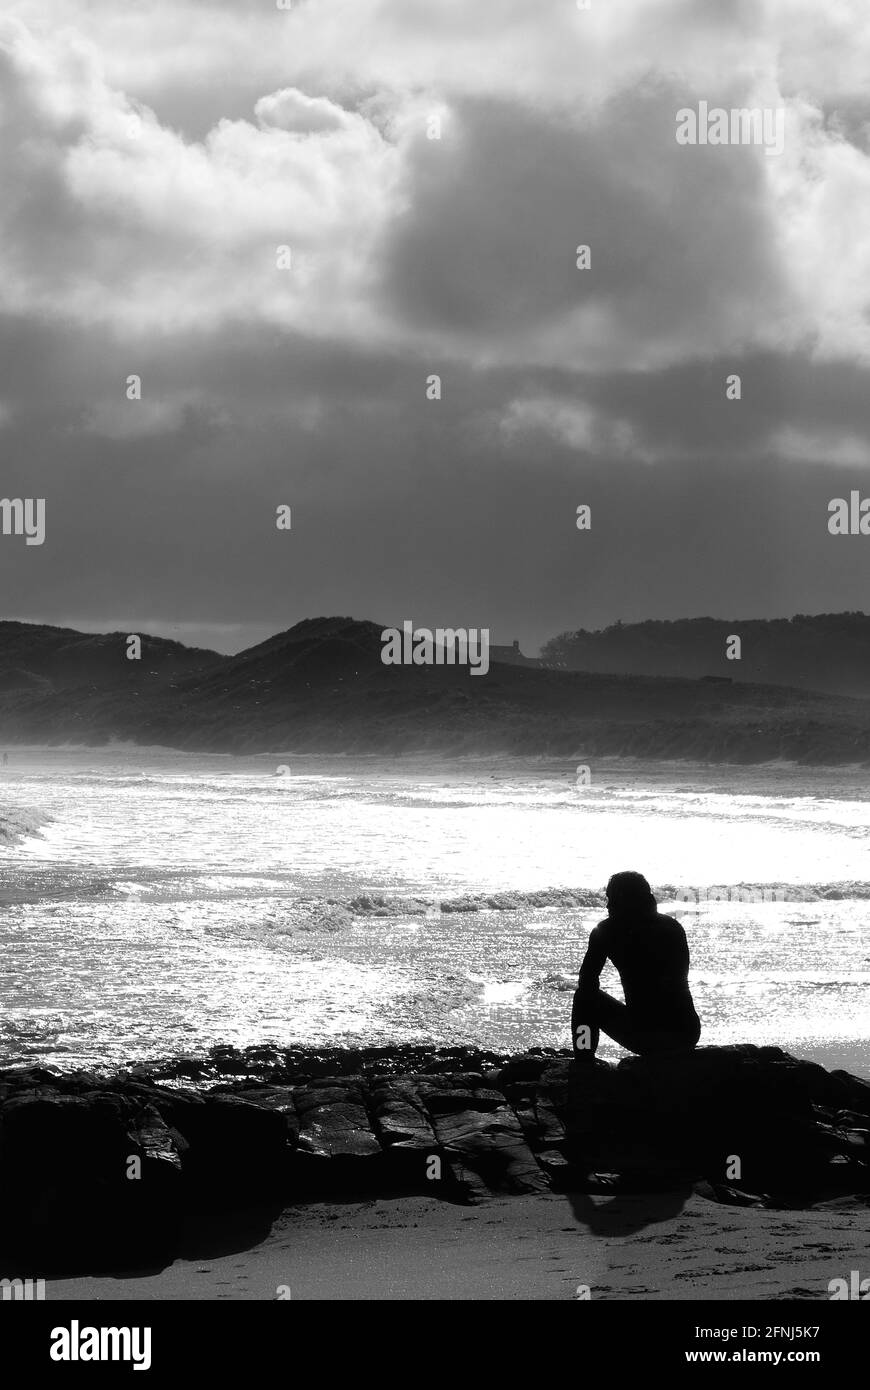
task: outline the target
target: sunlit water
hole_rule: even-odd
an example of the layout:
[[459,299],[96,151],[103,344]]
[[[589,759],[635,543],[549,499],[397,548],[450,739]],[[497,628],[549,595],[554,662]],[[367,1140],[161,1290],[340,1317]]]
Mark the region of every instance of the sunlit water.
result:
[[[616,761],[594,767],[592,785],[580,788],[567,761],[322,758],[198,756],[158,750],[11,750],[0,785],[0,1061],[101,1065],[205,1048],[215,1042],[378,1043],[419,1040],[514,1049],[535,1045],[567,1046],[571,997],[587,931],[604,914],[590,895],[621,867],[644,870],[686,928],[692,953],[691,983],[707,1042],[772,1042],[805,1056],[866,1074],[870,967],[870,781],[865,774],[773,767],[746,769]],[[514,910],[444,911],[466,896],[510,891]],[[765,884],[780,901],[707,901],[703,894],[742,884],[759,900]],[[522,897],[542,889],[577,890],[581,907],[563,890],[544,909]],[[610,971],[601,984],[619,991]]]

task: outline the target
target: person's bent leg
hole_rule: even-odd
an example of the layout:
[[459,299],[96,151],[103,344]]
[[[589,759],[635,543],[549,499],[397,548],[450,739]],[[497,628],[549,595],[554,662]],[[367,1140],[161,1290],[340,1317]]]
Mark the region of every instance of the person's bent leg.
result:
[[663,1030],[640,1029],[636,1030],[634,1044],[631,1049],[642,1056],[647,1056],[668,1053],[684,1053],[693,1051],[699,1041],[701,1029],[700,1022],[695,1026],[683,1029],[667,1031]]
[[624,1004],[599,989],[593,996],[583,997],[579,990],[575,993],[572,1014],[572,1039],[576,1060],[593,1060],[602,1030],[618,1044],[633,1050],[632,1042],[627,1040],[633,1036],[628,1010]]
[[700,1022],[689,1028],[673,1031],[650,1028],[648,1024],[638,1024],[626,1005],[599,989],[593,996],[582,998],[579,991],[575,992],[572,1014],[572,1038],[576,1060],[594,1059],[602,1031],[620,1046],[639,1055],[691,1051],[696,1045],[700,1035]]
[[594,1060],[599,1040],[599,1029],[595,1020],[596,1012],[595,996],[583,996],[578,988],[574,995],[571,1022],[571,1034],[575,1060]]

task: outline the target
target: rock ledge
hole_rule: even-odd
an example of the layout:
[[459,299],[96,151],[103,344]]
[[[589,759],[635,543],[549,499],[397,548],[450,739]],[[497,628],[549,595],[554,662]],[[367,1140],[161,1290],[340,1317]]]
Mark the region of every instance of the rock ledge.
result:
[[257,1212],[266,1220],[289,1204],[325,1198],[422,1193],[456,1201],[481,1201],[495,1193],[524,1194],[551,1191],[645,1191],[685,1185],[720,1203],[800,1208],[829,1203],[870,1205],[870,1081],[794,1058],[777,1048],[736,1045],[656,1058],[577,1066],[569,1054],[541,1048],[512,1058],[466,1048],[395,1047],[358,1050],[214,1049],[207,1057],[169,1059],[107,1075],[36,1067],[0,1070],[0,1264],[22,1258],[46,1272],[141,1266],[191,1252],[234,1213]]

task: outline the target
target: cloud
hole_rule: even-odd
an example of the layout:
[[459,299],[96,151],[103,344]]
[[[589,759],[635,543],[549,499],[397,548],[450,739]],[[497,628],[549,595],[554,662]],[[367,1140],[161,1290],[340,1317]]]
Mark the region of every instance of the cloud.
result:
[[807,433],[790,426],[782,426],[773,431],[770,441],[770,451],[777,457],[787,461],[796,461],[832,465],[842,468],[852,468],[866,471],[870,466],[870,437],[864,437],[843,431],[817,432]]
[[654,457],[640,443],[630,423],[607,415],[586,403],[565,401],[554,397],[525,397],[511,401],[501,421],[501,427],[507,439],[512,442],[517,436],[540,434],[547,435],[571,449],[598,457],[638,459],[647,463]]
[[[8,0],[0,28],[0,415],[9,495],[47,495],[52,529],[39,554],[0,548],[3,585],[45,616],[61,591],[72,615],[129,609],[201,630],[220,622],[262,630],[328,608],[389,615],[400,596],[435,624],[448,597],[457,623],[469,594],[527,641],[578,620],[574,515],[578,455],[597,523],[583,550],[585,619],[686,611],[682,543],[697,545],[692,601],[735,608],[774,602],[773,571],[825,587],[827,606],[855,606],[861,575],[815,556],[814,486],[866,471],[870,317],[869,17],[857,1],[611,0],[581,12],[568,0],[353,0],[301,0],[286,12],[264,0],[150,0],[138,5]],[[784,106],[787,144],[778,158],[752,147],[678,147],[675,112],[702,99],[721,106]],[[633,562],[594,549],[607,524],[613,477],[638,500],[622,514]],[[799,546],[787,532],[773,543],[785,471]],[[278,501],[294,505],[293,537],[276,540],[270,527]],[[674,562],[642,558],[651,533],[671,543]],[[742,401],[725,401],[725,377],[742,375]],[[443,400],[426,402],[428,373],[442,375]],[[142,375],[142,401],[125,400],[125,377]],[[591,269],[577,269],[577,245],[591,247]]]
[[[521,362],[606,371],[623,364],[643,368],[718,351],[736,341],[753,344],[782,334],[782,323],[793,313],[790,291],[773,236],[763,163],[755,151],[735,147],[715,163],[677,146],[673,136],[676,94],[656,85],[606,106],[580,129],[565,117],[491,101],[468,102],[455,108],[450,143],[422,140],[403,166],[405,209],[394,220],[384,258],[387,296],[407,323],[442,333],[453,352],[465,351],[486,361]],[[590,246],[591,269],[577,270],[577,246]]]
[[[5,85],[0,175],[14,193],[1,214],[0,304],[9,311],[105,327],[128,337],[191,328],[213,333],[246,322],[430,356],[440,351],[470,365],[517,364],[645,370],[724,351],[803,350],[825,357],[870,359],[870,161],[825,109],[825,94],[804,78],[787,33],[769,13],[736,2],[714,10],[663,0],[653,25],[643,7],[626,3],[580,12],[561,1],[535,10],[510,0],[470,19],[465,5],[360,4],[351,10],[326,1],[286,12],[248,6],[248,20],[264,51],[252,70],[274,80],[273,57],[293,51],[288,69],[310,86],[284,85],[252,97],[246,117],[218,116],[197,140],[179,133],[142,100],[147,89],[159,104],[159,85],[132,42],[147,17],[159,52],[177,35],[177,17],[162,3],[120,21],[98,3],[75,30],[53,30],[25,3],[0,30],[0,73]],[[773,160],[756,148],[679,147],[674,138],[675,111],[701,97],[726,104],[786,106],[787,151]],[[218,62],[239,38],[238,15],[221,5],[209,9],[212,94],[223,90]],[[441,140],[427,139],[426,120],[435,109],[445,116]],[[592,269],[578,273],[573,250],[590,245]],[[781,58],[790,54],[791,90],[782,91]],[[292,248],[292,270],[276,268],[280,246]],[[203,17],[187,10],[196,35],[203,35]],[[130,92],[112,85],[118,74],[130,78]]]
[[[0,164],[4,186],[15,190],[0,212],[4,251],[0,252],[0,305],[8,311],[83,325],[101,323],[121,335],[158,334],[195,325],[206,331],[235,320],[304,325],[311,334],[366,332],[365,286],[370,243],[389,210],[396,152],[368,120],[285,90],[259,103],[262,122],[220,120],[203,142],[188,142],[106,84],[96,50],[64,33],[44,42],[13,26],[0,47],[0,76],[9,94],[4,104]],[[278,246],[291,246],[292,270],[278,269]],[[297,131],[306,118],[311,134],[303,140]]]
[[332,102],[324,98],[309,97],[295,88],[286,88],[261,98],[255,105],[255,113],[261,124],[304,135],[352,129],[356,122],[353,116]]

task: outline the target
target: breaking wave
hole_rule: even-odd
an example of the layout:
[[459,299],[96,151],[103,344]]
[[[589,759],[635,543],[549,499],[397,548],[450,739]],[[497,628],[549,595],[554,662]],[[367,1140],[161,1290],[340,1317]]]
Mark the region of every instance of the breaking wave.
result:
[[[292,905],[296,926],[302,925],[311,930],[325,928],[334,930],[350,924],[355,917],[392,919],[499,912],[522,912],[548,910],[593,910],[605,914],[605,898],[603,892],[582,888],[551,888],[539,890],[470,894],[447,898],[407,897],[366,892],[347,898],[302,898]],[[675,910],[718,903],[759,905],[870,899],[870,882],[796,884],[783,882],[725,885],[653,885],[660,906]]]
[[553,888],[533,891],[508,891],[457,896],[449,898],[406,897],[365,893],[346,899],[326,899],[329,907],[346,911],[349,916],[393,918],[437,914],[471,914],[487,911],[501,912],[555,908],[600,908],[604,901],[602,893],[587,889]]
[[40,834],[42,826],[46,824],[50,818],[37,811],[16,806],[0,806],[0,846],[14,846],[27,837]]
[[870,883],[862,881],[792,883],[786,882],[746,883],[727,885],[653,885],[654,892],[659,902],[686,906],[696,903],[702,904],[720,901],[737,904],[741,902],[759,904],[782,902],[797,903],[850,900],[870,900]]

